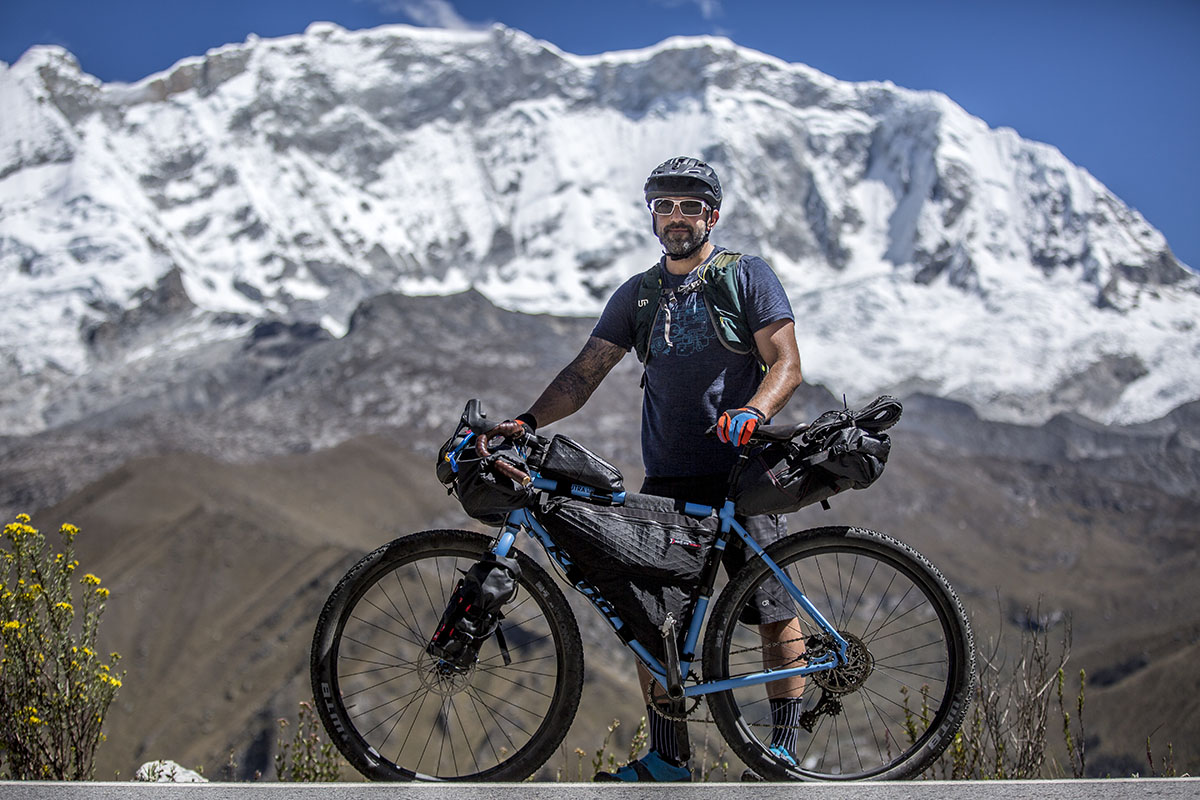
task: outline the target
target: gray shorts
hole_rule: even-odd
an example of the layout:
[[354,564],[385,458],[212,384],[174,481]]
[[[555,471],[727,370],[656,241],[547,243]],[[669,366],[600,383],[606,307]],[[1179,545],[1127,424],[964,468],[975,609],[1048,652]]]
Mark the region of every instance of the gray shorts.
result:
[[[723,505],[728,476],[724,475],[689,477],[646,477],[640,493],[717,506]],[[739,616],[741,622],[754,625],[785,621],[795,618],[795,603],[773,576],[762,584]],[[787,535],[786,517],[781,515],[763,515],[751,517],[735,517],[757,544],[764,549]],[[735,576],[748,560],[747,548],[735,533],[723,553],[722,562],[729,577]]]
[[[776,578],[770,577],[757,588],[750,604],[746,605],[739,616],[740,621],[747,624],[762,624],[786,621],[795,617],[794,602]],[[771,544],[787,535],[786,515],[762,515],[751,517],[736,517],[737,521],[744,527],[757,544],[765,549]],[[750,554],[744,543],[736,535],[728,544],[721,560],[731,579],[746,563]]]

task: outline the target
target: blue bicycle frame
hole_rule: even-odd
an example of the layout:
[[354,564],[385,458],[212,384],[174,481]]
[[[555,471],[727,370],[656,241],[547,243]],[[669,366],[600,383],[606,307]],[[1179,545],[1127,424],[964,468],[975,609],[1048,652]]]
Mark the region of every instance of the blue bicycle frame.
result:
[[[689,619],[680,621],[687,627],[680,659],[680,679],[686,679],[696,658],[695,653],[710,601],[720,555],[735,532],[748,548],[766,563],[780,583],[804,612],[836,645],[836,651],[818,655],[804,666],[781,669],[767,669],[753,674],[715,681],[703,681],[683,687],[683,697],[692,697],[827,671],[846,662],[848,643],[762,548],[734,518],[734,500],[727,500],[719,510],[711,506],[691,503],[684,504],[684,513],[702,519],[716,514],[719,521],[718,535],[708,556],[701,579],[701,589]],[[523,508],[509,513],[493,551],[497,556],[507,556],[521,529],[525,529],[567,574],[572,562],[528,509]],[[614,608],[597,590],[584,580],[575,586],[602,615],[619,635],[624,623]],[[667,668],[636,639],[629,639],[627,644],[663,688],[668,686]],[[559,490],[558,481],[534,476],[534,488],[552,492]],[[570,494],[585,500],[592,498],[593,490],[588,487],[572,485]],[[613,497],[613,505],[621,505],[625,499],[623,493]]]

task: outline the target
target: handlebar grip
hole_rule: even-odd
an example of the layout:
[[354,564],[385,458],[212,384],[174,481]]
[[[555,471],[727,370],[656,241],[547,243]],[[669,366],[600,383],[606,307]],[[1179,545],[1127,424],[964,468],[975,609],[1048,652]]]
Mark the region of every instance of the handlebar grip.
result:
[[499,472],[522,486],[528,486],[532,484],[532,477],[527,473],[517,467],[504,458],[497,458],[492,466]]
[[493,437],[500,437],[513,441],[518,444],[522,444],[529,435],[527,427],[521,423],[510,420],[491,427],[486,433],[477,433],[475,448],[478,455],[483,459],[493,459],[493,467],[502,474],[524,486],[529,486],[532,482],[531,476],[507,460],[502,458],[494,457],[488,448],[489,439]]

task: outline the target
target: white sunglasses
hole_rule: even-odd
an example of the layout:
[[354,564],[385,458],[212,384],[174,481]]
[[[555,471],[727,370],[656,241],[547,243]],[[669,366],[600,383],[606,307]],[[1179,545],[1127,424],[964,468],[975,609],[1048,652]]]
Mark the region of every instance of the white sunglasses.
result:
[[701,200],[693,199],[677,200],[663,197],[654,199],[648,204],[653,213],[660,216],[671,216],[677,207],[685,217],[693,217],[700,216],[708,208],[708,204]]

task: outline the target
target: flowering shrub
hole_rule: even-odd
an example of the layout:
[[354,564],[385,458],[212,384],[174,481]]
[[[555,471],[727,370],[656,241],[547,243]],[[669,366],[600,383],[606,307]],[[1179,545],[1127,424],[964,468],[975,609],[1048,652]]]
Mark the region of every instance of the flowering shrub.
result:
[[287,719],[279,718],[280,736],[275,762],[277,776],[280,781],[313,782],[333,782],[339,780],[341,769],[341,761],[334,746],[322,739],[318,719],[311,703],[301,702],[299,706],[299,720],[291,742],[285,741],[284,736],[288,723]]
[[124,674],[116,672],[117,652],[103,659],[96,649],[97,631],[109,591],[94,574],[77,575],[79,563],[74,557],[74,540],[80,531],[69,523],[61,526],[62,552],[51,552],[44,535],[30,525],[30,518],[23,514],[5,528],[0,545],[0,710],[0,777],[23,779],[79,780],[93,777],[95,750],[104,738],[101,727],[105,713],[121,685]]

